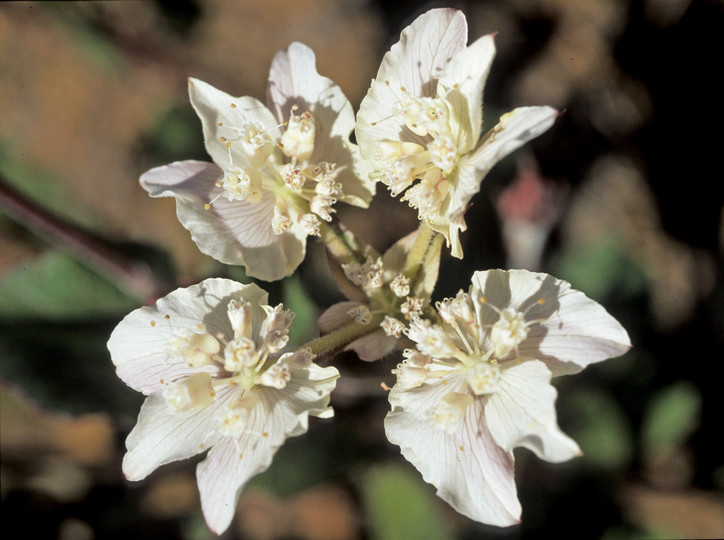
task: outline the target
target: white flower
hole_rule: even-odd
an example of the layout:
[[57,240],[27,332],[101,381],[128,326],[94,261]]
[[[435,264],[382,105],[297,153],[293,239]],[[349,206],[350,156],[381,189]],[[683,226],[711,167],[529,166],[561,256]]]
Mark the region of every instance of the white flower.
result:
[[292,274],[304,258],[307,235],[320,235],[320,220],[330,221],[337,200],[366,208],[373,194],[374,184],[369,178],[367,164],[360,159],[358,149],[348,139],[355,125],[352,107],[338,86],[316,72],[314,53],[302,43],[292,43],[288,49],[277,54],[271,66],[268,91],[268,108],[254,97],[233,97],[199,80],[189,79],[190,101],[202,121],[206,147],[214,162],[182,161],[147,171],[140,179],[141,185],[154,197],[176,197],[178,218],[191,233],[200,250],[224,263],[243,265],[249,275],[266,280],[276,280]]
[[549,107],[520,107],[503,116],[498,124],[481,138],[483,89],[495,52],[493,35],[483,36],[467,47],[467,25],[463,13],[450,9],[436,9],[423,14],[402,32],[400,40],[384,57],[377,75],[361,104],[357,119],[356,136],[363,156],[373,161],[376,177],[388,186],[394,196],[407,189],[403,197],[433,229],[443,234],[455,257],[463,257],[458,234],[466,229],[464,214],[472,198],[479,190],[482,179],[497,162],[523,144],[547,130],[554,122],[558,112]]
[[513,472],[513,448],[524,446],[546,461],[561,462],[580,454],[577,444],[558,428],[554,406],[556,391],[550,383],[551,377],[578,372],[589,364],[622,354],[631,346],[627,333],[605,309],[565,282],[547,275],[520,270],[493,270],[474,274],[470,290],[437,304],[440,325],[418,320],[409,326],[408,336],[416,343],[417,351],[407,350],[404,361],[394,371],[398,379],[389,396],[392,409],[384,421],[389,441],[400,446],[403,454],[456,510],[477,521],[500,526],[511,525],[519,521],[521,509],[517,498]]
[[209,450],[205,460],[196,467],[203,513],[210,528],[219,535],[230,525],[242,487],[251,477],[267,469],[275,452],[287,438],[307,432],[308,416],[330,417],[329,397],[339,373],[334,367],[323,368],[311,362],[312,356],[306,349],[276,356],[286,338],[293,314],[278,307],[267,306],[267,293],[255,285],[245,285],[224,279],[209,279],[186,289],[179,289],[160,299],[155,306],[137,309],[126,317],[111,334],[108,346],[119,377],[130,386],[148,396],[141,409],[137,424],[126,441],[128,451],[123,460],[123,471],[129,480],[140,480],[162,465]]

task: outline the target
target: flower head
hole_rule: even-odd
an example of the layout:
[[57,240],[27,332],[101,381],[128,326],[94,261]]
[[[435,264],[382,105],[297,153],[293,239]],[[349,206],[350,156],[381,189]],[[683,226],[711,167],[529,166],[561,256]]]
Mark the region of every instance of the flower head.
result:
[[215,163],[183,161],[150,170],[141,177],[141,185],[154,197],[171,196],[176,197],[178,217],[203,252],[225,263],[244,265],[248,274],[266,280],[275,280],[290,275],[303,260],[307,235],[320,235],[321,221],[331,221],[338,200],[366,208],[375,189],[356,146],[348,140],[354,125],[354,116],[351,105],[337,85],[316,73],[314,53],[302,43],[292,43],[288,49],[277,53],[271,67],[268,91],[268,107],[253,97],[233,97],[199,80],[189,79],[190,100],[202,122],[207,150]]
[[136,425],[129,435],[122,469],[129,480],[140,480],[162,465],[209,450],[205,460],[197,466],[197,478],[205,520],[214,532],[221,533],[230,525],[241,489],[250,478],[268,468],[276,451],[286,438],[306,433],[309,415],[327,417],[332,415],[328,397],[336,384],[338,373],[334,367],[322,368],[312,362],[312,355],[305,348],[293,353],[280,354],[288,339],[287,334],[294,314],[280,306],[267,306],[267,293],[255,285],[244,285],[225,279],[208,279],[199,284],[172,292],[152,306],[135,310],[120,323],[111,336],[108,346],[119,377],[131,387],[147,395]]
[[578,372],[591,363],[622,354],[631,346],[627,333],[601,306],[565,282],[546,275],[520,270],[493,270],[474,274],[471,288],[437,304],[439,323],[416,319],[409,327],[408,336],[416,345],[416,349],[405,351],[405,359],[394,371],[398,379],[389,396],[392,408],[385,421],[387,436],[438,490],[438,494],[460,512],[478,521],[499,526],[511,525],[519,521],[521,509],[517,499],[513,473],[513,447],[524,446],[551,463],[567,460],[581,453],[577,445],[558,428],[554,404],[557,392],[549,382],[553,376]]
[[433,229],[443,234],[455,257],[463,257],[458,233],[466,229],[464,214],[472,198],[479,190],[482,179],[498,161],[529,140],[541,134],[552,125],[558,112],[549,107],[528,107],[516,109],[502,117],[499,124],[481,138],[483,89],[495,52],[492,34],[482,37],[467,47],[467,25],[463,13],[450,9],[436,9],[423,14],[402,32],[400,39],[385,56],[358,113],[356,135],[362,155],[374,163],[376,177],[389,187],[393,197],[405,191],[404,198]]

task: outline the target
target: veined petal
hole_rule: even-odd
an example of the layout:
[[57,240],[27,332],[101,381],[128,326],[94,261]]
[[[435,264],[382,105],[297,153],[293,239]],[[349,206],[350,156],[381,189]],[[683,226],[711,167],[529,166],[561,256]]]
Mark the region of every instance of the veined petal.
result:
[[238,438],[224,437],[211,449],[207,457],[197,468],[197,476],[203,512],[208,526],[218,534],[226,530],[232,520],[241,491],[250,478],[268,468],[274,455],[286,438],[299,435],[307,431],[308,415],[329,416],[329,394],[336,384],[337,370],[332,367],[322,368],[313,364],[306,369],[294,369],[292,378],[284,389],[280,390],[266,387],[254,392],[257,400],[249,418],[246,431]]
[[153,168],[142,175],[139,180],[141,186],[153,197],[174,196],[176,188],[182,191],[190,191],[194,193],[211,193],[215,183],[223,177],[223,172],[215,163],[187,160]]
[[[269,281],[277,280],[292,274],[304,257],[306,246],[306,232],[295,222],[286,233],[275,235],[272,224],[276,199],[273,193],[267,191],[259,202],[253,203],[246,200],[230,201],[223,196],[216,198],[222,191],[214,184],[222,175],[221,170],[213,164],[193,161],[183,161],[152,169],[144,174],[140,180],[142,186],[154,197],[175,197],[177,205],[177,216],[182,225],[191,232],[192,238],[202,252],[224,263],[245,266],[248,275]],[[213,204],[206,210],[206,205],[213,200]]]
[[460,11],[448,8],[430,10],[417,18],[401,32],[400,39],[383,58],[376,79],[382,81],[388,80],[395,92],[403,85],[413,96],[435,96],[436,83],[455,54],[464,49],[467,43],[467,25],[464,14]]
[[450,62],[446,67],[438,83],[438,96],[445,98],[452,107],[457,121],[452,123],[458,147],[458,153],[464,154],[471,150],[479,140],[482,127],[483,101],[483,91],[495,54],[494,34],[489,34],[478,39],[469,46],[455,54]]
[[[200,332],[215,335],[220,332],[228,335],[231,331],[225,305],[231,297],[243,297],[253,303],[267,303],[267,294],[256,285],[244,285],[227,279],[208,279],[200,283],[187,288],[180,288],[159,299],[155,306],[146,306],[133,311],[115,328],[108,342],[108,347],[119,377],[132,388],[147,395],[160,390],[167,384],[199,372],[218,373],[220,368],[215,366],[194,367],[168,353],[173,337]],[[263,315],[263,310],[259,307],[255,316],[259,320]]]
[[[357,117],[356,137],[363,156],[369,158],[374,154],[376,141],[381,139],[398,140],[405,123],[400,119],[391,117],[397,104],[406,92],[415,97],[435,97],[438,79],[442,76],[445,68],[454,55],[465,48],[467,41],[467,23],[462,12],[447,8],[431,10],[420,16],[401,32],[400,39],[384,56],[377,75],[361,104]],[[410,140],[415,140],[415,136],[411,134]]]
[[140,480],[162,465],[190,457],[204,451],[217,442],[218,438],[214,415],[230,396],[234,389],[228,388],[220,391],[212,404],[200,410],[178,411],[168,404],[160,391],[152,394],[146,399],[140,411],[137,423],[126,440],[127,452],[123,460],[123,471],[128,480]]
[[[526,321],[539,321],[529,327],[527,337],[518,345],[519,355],[535,358],[544,362],[555,376],[577,373],[590,364],[623,354],[632,346],[626,330],[602,306],[571,287],[569,283],[544,273],[535,273],[522,270],[492,270],[473,274],[471,296],[475,301],[484,295],[489,304],[501,309],[511,307],[518,311],[526,311]],[[484,325],[493,325],[498,318],[498,313],[477,301],[476,306],[480,323]]]
[[540,135],[552,126],[559,113],[553,108],[546,106],[524,107],[518,108],[502,116],[498,124],[485,135],[474,152],[465,158],[475,166],[479,184],[496,163],[527,142]]
[[518,446],[523,446],[533,451],[537,456],[550,462],[560,462],[568,460],[581,454],[580,448],[574,441],[563,433],[557,425],[555,403],[557,392],[550,382],[552,375],[544,363],[536,360],[526,360],[521,363],[503,367],[498,385],[495,391],[489,398],[485,408],[485,417],[493,438],[500,447],[507,451],[511,451]]
[[[214,375],[219,372],[219,366],[211,365],[194,368],[180,358],[175,359],[169,353],[169,345],[175,337],[183,332],[190,334],[199,332],[198,327],[202,318],[196,319],[174,314],[166,321],[164,316],[169,314],[154,307],[143,307],[128,314],[114,330],[108,342],[108,347],[115,365],[117,374],[128,386],[147,395],[160,390],[164,385],[200,372],[206,372]],[[206,327],[213,335],[217,329]]]
[[479,522],[500,526],[508,526],[520,522],[521,507],[517,497],[513,471],[514,460],[511,452],[506,452],[497,445],[491,436],[485,419],[483,398],[476,398],[466,409],[455,431],[451,433],[431,426],[425,419],[425,413],[440,402],[445,394],[454,389],[447,385],[425,386],[402,391],[394,387],[390,394],[390,402],[393,408],[385,420],[385,431],[390,442],[399,445],[403,454],[422,474],[424,479],[437,488],[437,494],[459,512]]
[[323,161],[336,164],[338,171],[334,180],[342,185],[342,201],[358,206],[367,207],[374,193],[376,183],[370,179],[371,165],[361,159],[358,148],[348,140],[355,126],[354,112],[350,103],[337,84],[317,73],[315,55],[311,49],[302,43],[294,42],[285,50],[278,52],[272,63],[269,77],[268,96],[269,107],[273,110],[280,121],[288,120],[292,106],[297,105],[301,111],[310,110],[316,123],[314,151],[310,159],[312,163]]
[[[201,120],[207,151],[214,161],[221,167],[229,166],[229,150],[225,144],[219,141],[222,136],[229,138],[233,137],[234,129],[244,128],[244,124],[252,124],[268,134],[271,139],[278,140],[280,135],[278,123],[271,112],[258,100],[250,96],[234,97],[198,79],[189,78],[189,94],[191,103]],[[251,166],[252,162],[239,145],[231,145],[231,154],[236,167],[246,168]]]

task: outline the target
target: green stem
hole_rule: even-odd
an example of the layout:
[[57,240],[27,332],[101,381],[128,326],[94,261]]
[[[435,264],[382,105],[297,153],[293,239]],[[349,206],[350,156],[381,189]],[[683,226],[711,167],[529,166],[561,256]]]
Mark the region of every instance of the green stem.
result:
[[372,319],[368,324],[363,324],[355,322],[348,323],[325,335],[315,339],[299,348],[310,349],[313,354],[320,356],[336,351],[358,338],[377,330],[381,321],[381,317],[377,316]]
[[352,234],[343,230],[338,222],[326,223],[321,221],[320,226],[321,239],[325,242],[328,251],[340,265],[352,262],[364,262],[363,246]]
[[431,243],[439,234],[432,229],[423,221],[420,225],[413,245],[409,252],[402,272],[413,282],[414,282],[425,259],[425,256]]

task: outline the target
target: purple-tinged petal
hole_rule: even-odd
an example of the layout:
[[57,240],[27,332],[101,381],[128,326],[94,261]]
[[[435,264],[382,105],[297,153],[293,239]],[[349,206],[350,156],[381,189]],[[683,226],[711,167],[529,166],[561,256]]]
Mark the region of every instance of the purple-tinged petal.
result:
[[273,234],[272,222],[276,200],[274,193],[266,192],[260,202],[252,203],[247,200],[230,201],[221,195],[221,189],[214,184],[222,177],[222,172],[215,164],[193,161],[183,161],[152,169],[140,177],[141,185],[154,197],[175,197],[177,204],[177,216],[182,225],[191,232],[192,238],[202,252],[224,263],[245,266],[248,275],[269,281],[277,280],[290,275],[303,260],[306,247],[306,233],[296,224],[288,231],[280,235]]

